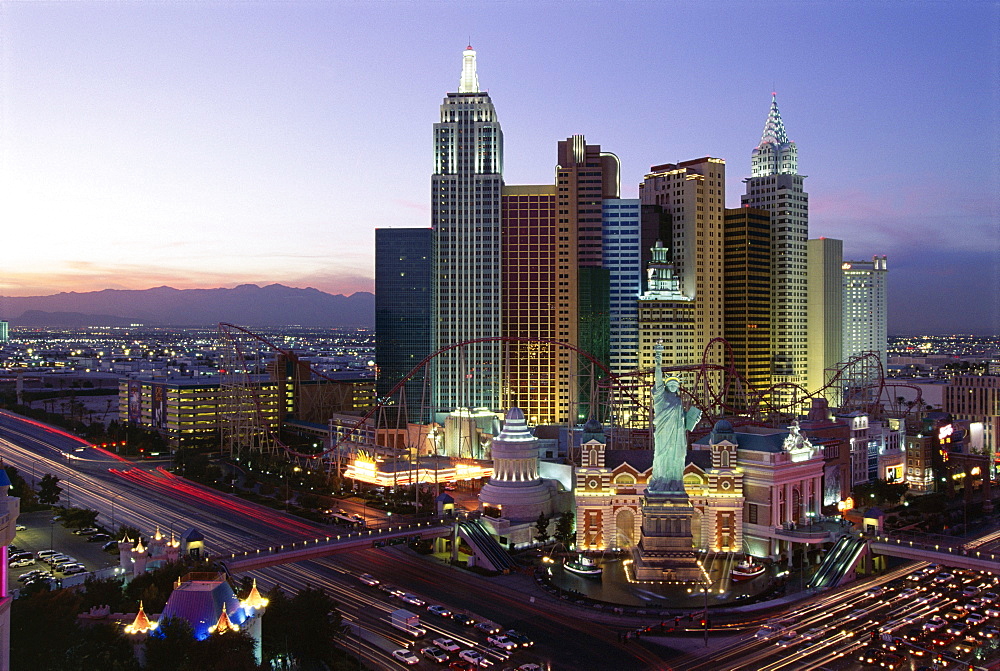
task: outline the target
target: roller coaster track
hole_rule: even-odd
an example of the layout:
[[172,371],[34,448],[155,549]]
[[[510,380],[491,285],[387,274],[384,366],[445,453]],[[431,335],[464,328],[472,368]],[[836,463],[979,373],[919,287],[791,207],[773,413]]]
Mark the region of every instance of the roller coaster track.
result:
[[[666,373],[685,373],[694,379],[693,385],[681,387],[681,393],[689,403],[701,409],[703,416],[698,433],[704,433],[720,418],[736,419],[738,424],[772,424],[787,420],[807,407],[813,398],[836,396],[843,412],[857,411],[879,416],[885,408],[901,414],[903,405],[910,411],[921,409],[920,389],[909,385],[886,384],[878,353],[868,352],[855,356],[826,371],[827,382],[813,392],[793,383],[779,383],[762,390],[755,389],[737,369],[731,348],[724,338],[714,338],[706,346],[700,363],[663,367]],[[389,407],[406,405],[398,401],[407,381],[420,373],[425,381],[430,380],[429,365],[442,354],[480,343],[494,342],[548,345],[573,351],[590,363],[597,388],[606,407],[601,418],[613,421],[624,415],[622,406],[630,407],[633,426],[622,427],[640,431],[648,430],[647,392],[652,381],[653,369],[639,370],[618,376],[588,352],[570,344],[553,339],[503,336],[481,338],[448,345],[424,357],[373,406],[342,433],[337,442],[316,453],[302,452],[282,443],[270,422],[257,385],[250,384],[251,369],[261,373],[258,357],[247,352],[242,340],[253,341],[271,352],[293,356],[292,352],[245,328],[229,323],[220,323],[218,333],[227,354],[221,374],[233,397],[243,398],[244,407],[250,406],[250,425],[239,430],[259,443],[250,448],[281,451],[290,457],[306,460],[322,459],[376,424],[372,420]],[[916,391],[916,401],[904,404],[890,393],[904,387]],[[310,367],[311,375],[332,382],[336,380]],[[714,347],[723,348],[723,357],[711,356]],[[792,398],[786,403],[774,402],[780,398]],[[711,363],[721,358],[725,363]]]

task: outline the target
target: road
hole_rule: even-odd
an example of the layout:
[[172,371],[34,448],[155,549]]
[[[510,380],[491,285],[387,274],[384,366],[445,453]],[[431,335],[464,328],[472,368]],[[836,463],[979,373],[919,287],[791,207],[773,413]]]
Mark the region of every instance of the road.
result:
[[[534,647],[517,651],[509,660],[497,660],[497,669],[535,661],[550,670],[575,669],[602,670],[673,668],[661,658],[673,652],[666,647],[619,643],[614,629],[576,617],[573,609],[564,608],[540,592],[535,600],[530,576],[483,577],[417,556],[405,548],[369,549],[324,560],[264,569],[252,574],[264,589],[277,584],[291,592],[308,586],[325,588],[335,599],[346,622],[360,626],[395,645],[417,650],[442,634],[481,652],[489,650],[485,635],[422,611],[422,622],[429,634],[416,643],[388,624],[388,613],[405,605],[382,591],[358,583],[357,575],[367,572],[432,602],[471,613],[475,619],[521,630],[535,641]],[[104,526],[128,524],[149,533],[159,528],[168,534],[193,526],[205,536],[207,552],[219,555],[324,536],[337,528],[319,525],[223,494],[142,464],[142,468],[57,429],[7,413],[0,413],[0,456],[27,477],[51,473],[59,477],[68,504],[97,510]],[[362,637],[350,636],[344,644],[378,668],[400,668],[384,649]],[[413,668],[442,668],[424,659]]]

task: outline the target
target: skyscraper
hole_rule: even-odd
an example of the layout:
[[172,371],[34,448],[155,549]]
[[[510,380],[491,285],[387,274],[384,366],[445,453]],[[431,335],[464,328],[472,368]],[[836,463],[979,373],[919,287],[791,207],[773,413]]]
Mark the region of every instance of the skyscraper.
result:
[[[399,381],[431,352],[431,323],[432,303],[431,280],[432,232],[430,228],[376,228],[375,305],[376,346],[375,357],[378,372],[376,391],[378,399],[384,399]],[[404,385],[407,420],[425,422],[432,418],[420,415],[425,404],[423,370],[419,372]]]
[[794,142],[789,141],[776,101],[776,96],[772,93],[772,102],[760,143],[752,152],[752,176],[746,179],[746,194],[741,197],[742,205],[770,211],[771,219],[772,288],[772,383],[787,382],[806,385],[808,332],[807,309],[807,276],[808,194],[803,191],[804,176],[798,174],[797,149]]
[[872,261],[849,261],[843,263],[843,355],[844,360],[869,351],[878,352],[884,372],[886,366],[887,352],[887,334],[886,289],[887,261],[886,256],[873,256]]
[[[723,269],[724,253],[725,163],[722,159],[706,157],[677,163],[653,166],[639,187],[640,200],[645,205],[659,205],[672,219],[672,241],[662,241],[670,250],[679,292],[693,303],[693,341],[689,350],[681,350],[690,356],[689,362],[678,359],[676,363],[700,363],[705,348],[712,339],[724,336]],[[708,357],[708,363],[723,364],[722,348],[713,348]],[[641,343],[640,364],[646,356],[645,343]],[[669,360],[669,353],[665,348],[664,359]]]
[[[557,313],[556,197],[554,185],[512,186],[503,187],[502,216],[502,334],[514,338],[536,338],[556,340],[563,321]],[[571,351],[552,345],[524,342],[510,342],[504,363],[505,397],[502,404],[520,407],[530,425],[564,422],[568,413]]]
[[[744,207],[725,210],[724,253],[724,283],[725,337],[732,351],[736,369],[755,391],[767,389],[771,384],[771,343],[770,339],[771,303],[770,217],[768,211],[756,208]],[[750,391],[735,385],[730,387],[729,403],[736,409],[746,410],[741,394]]]
[[640,202],[636,199],[605,199],[603,203],[602,244],[602,265],[609,270],[609,367],[614,374],[633,372],[638,366],[638,314],[636,300],[642,290]]
[[[807,378],[806,388],[811,392],[820,389],[829,381],[826,371],[835,367],[843,358],[843,272],[841,268],[843,260],[843,241],[835,239],[819,238],[807,241],[808,277],[808,328],[809,332]],[[831,387],[825,395],[831,407],[840,406],[840,388]]]
[[[609,310],[610,272],[603,265],[603,241],[602,228],[604,199],[618,199],[620,192],[620,165],[616,155],[601,151],[600,145],[587,144],[583,136],[576,135],[558,143],[556,175],[557,221],[557,311],[568,319],[559,330],[561,340],[577,346],[607,365],[610,359]],[[583,422],[590,416],[592,380],[580,378],[575,395],[572,421]],[[589,365],[580,361],[581,368]]]
[[[432,284],[433,288],[432,341],[435,349],[470,340],[501,336],[501,203],[503,180],[503,137],[495,109],[488,94],[480,90],[477,72],[476,53],[469,45],[463,54],[463,64],[458,91],[447,94],[440,108],[440,121],[434,125],[434,169],[431,195],[433,239]],[[453,350],[433,360],[433,412],[446,413],[457,407],[483,407],[499,409],[501,343],[493,341],[474,344],[460,350]]]

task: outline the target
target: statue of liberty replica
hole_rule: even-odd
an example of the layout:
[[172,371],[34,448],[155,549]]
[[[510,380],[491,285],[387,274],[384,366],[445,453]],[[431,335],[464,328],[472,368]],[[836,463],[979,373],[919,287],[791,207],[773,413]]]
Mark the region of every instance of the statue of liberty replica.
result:
[[654,383],[651,390],[653,441],[653,464],[642,505],[641,539],[635,550],[634,567],[636,580],[647,580],[704,583],[704,575],[696,560],[691,529],[693,510],[683,484],[683,474],[688,446],[687,434],[701,419],[701,411],[693,406],[686,409],[678,392],[681,382],[675,377],[662,378],[662,343],[657,343],[655,353]]

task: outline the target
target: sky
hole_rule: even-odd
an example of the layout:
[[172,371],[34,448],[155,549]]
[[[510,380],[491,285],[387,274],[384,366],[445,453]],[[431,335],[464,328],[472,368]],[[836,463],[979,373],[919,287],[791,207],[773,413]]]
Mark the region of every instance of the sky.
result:
[[558,141],[578,133],[622,159],[622,197],[634,197],[649,166],[709,156],[727,160],[727,207],[737,207],[774,91],[810,197],[810,237],[842,238],[848,261],[888,255],[890,333],[1000,332],[1000,2],[774,2],[649,1],[597,2],[262,1],[54,2],[4,0],[0,5],[0,296],[32,296],[113,288],[207,288],[276,283],[346,294],[374,289],[374,228],[429,226],[432,131],[444,93],[457,90],[463,49],[469,42],[478,51],[479,81],[496,106],[504,134],[506,184],[552,184]]

